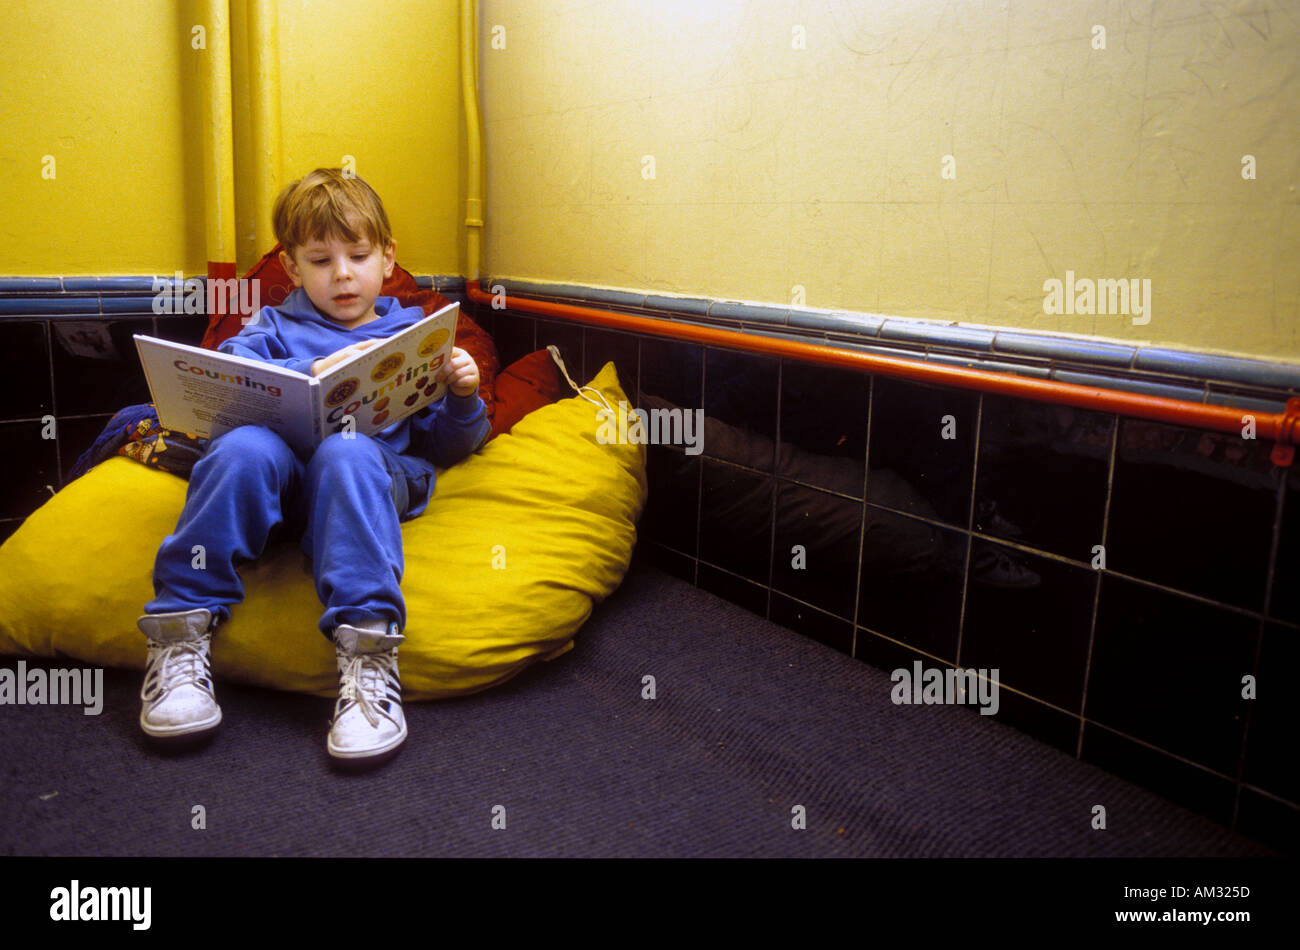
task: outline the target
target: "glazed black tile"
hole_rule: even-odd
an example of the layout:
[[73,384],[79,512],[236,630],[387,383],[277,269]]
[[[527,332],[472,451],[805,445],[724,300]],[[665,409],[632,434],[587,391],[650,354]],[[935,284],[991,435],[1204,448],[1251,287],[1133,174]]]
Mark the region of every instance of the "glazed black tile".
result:
[[1242,677],[1252,671],[1259,626],[1258,621],[1236,613],[1110,575],[1102,576],[1084,715],[1089,719],[1228,775],[1235,775],[1240,755],[1247,700],[1242,697]]
[[641,539],[634,550],[634,565],[640,563],[649,564],[677,578],[693,585],[695,581],[695,559],[654,542]]
[[692,556],[696,553],[700,489],[700,458],[670,447],[648,445],[647,463],[648,500],[637,529],[641,536]]
[[782,481],[777,485],[777,508],[772,577],[772,587],[851,622],[853,618],[858,567],[858,556],[863,506],[860,502]]
[[774,486],[772,477],[758,475],[732,466],[706,459],[703,470],[700,517],[699,558],[761,584],[768,583],[771,542],[772,507]]
[[[1107,729],[1088,720],[1084,725],[1081,759],[1149,789],[1178,804],[1228,825],[1232,819],[1235,786],[1231,781]],[[1108,831],[1117,831],[1116,818],[1123,818],[1108,807]],[[1099,800],[1087,804],[1088,810],[1095,804],[1107,806],[1108,802]],[[1133,832],[1140,834],[1141,829],[1128,826]]]
[[492,316],[494,327],[492,334],[498,353],[500,365],[503,370],[519,359],[535,351],[538,347],[535,343],[535,322],[533,318],[500,311],[495,311]]
[[5,420],[38,418],[53,411],[50,364],[46,321],[10,320],[0,320],[0,398]]
[[[487,306],[474,302],[462,303],[461,311],[469,316],[476,325],[493,338],[496,346],[496,326],[495,315],[497,311],[493,310],[491,306]],[[441,293],[450,300],[456,298],[443,289]]]
[[771,602],[770,619],[775,622],[847,655],[852,655],[853,635],[853,626],[851,622],[833,616],[793,600],[773,591]]
[[58,473],[56,439],[42,437],[47,427],[38,421],[0,423],[0,457],[8,463],[0,467],[0,518],[24,518],[46,502],[58,486]]
[[137,333],[153,335],[152,318],[106,319],[91,321],[52,320],[50,324],[56,402],[59,416],[114,412],[124,407],[150,401],[149,391],[144,379],[133,335]]
[[[1072,756],[1076,755],[1081,719],[1010,689],[1000,687],[998,691],[998,711],[993,717],[999,722],[1013,727]],[[999,674],[1000,685],[1003,680]]]
[[866,505],[858,623],[949,662],[956,661],[967,535]]
[[1114,419],[1113,415],[986,394],[983,400],[973,528],[978,531],[1090,564],[1094,546],[1101,544]]
[[645,405],[644,397],[653,396],[671,405],[693,409],[702,407],[703,385],[703,346],[651,337],[642,337],[639,342],[640,350],[640,371],[638,405]]
[[581,386],[588,380],[577,378],[582,375],[583,357],[583,325],[575,323],[563,323],[538,319],[536,323],[536,333],[535,337],[536,349],[543,349],[554,344],[559,350],[568,373]]
[[1300,630],[1275,624],[1264,624],[1259,673],[1246,744],[1244,781],[1287,800],[1300,804],[1300,770],[1296,760],[1295,737],[1300,731],[1300,707],[1296,703],[1292,686],[1296,670],[1300,668]]
[[[876,377],[873,390],[868,460],[867,501],[924,517],[937,518],[962,528],[968,527],[973,471],[978,394]],[[890,472],[893,478],[877,478],[877,473]]]
[[782,360],[780,434],[776,463],[776,474],[858,498],[863,497],[867,431],[871,378],[862,373],[787,360]]
[[1262,610],[1276,502],[1276,484],[1270,457],[1271,445],[1260,440],[1130,419],[1121,421],[1106,545],[1107,568],[1255,611]]
[[583,360],[582,373],[584,381],[589,381],[597,375],[606,363],[613,362],[623,389],[631,401],[635,400],[638,388],[638,341],[636,337],[628,334],[586,327],[583,332]]
[[1276,618],[1300,624],[1300,586],[1294,579],[1300,577],[1300,471],[1296,471],[1300,463],[1294,463],[1286,475],[1285,488],[1283,495],[1281,527],[1270,598],[1269,615]]
[[769,472],[773,470],[776,431],[777,389],[780,361],[774,358],[711,348],[706,349],[704,385],[704,409],[706,417],[716,424],[707,431],[704,452],[711,457],[723,459]]
[[1281,802],[1248,788],[1242,788],[1238,807],[1236,831],[1285,854],[1292,855],[1300,854],[1300,807]]
[[964,667],[999,668],[1002,683],[1075,714],[1080,714],[1093,604],[1098,575],[1090,569],[1078,567],[977,538],[972,542],[960,660]]
[[905,645],[896,642],[859,626],[856,630],[856,637],[853,654],[855,658],[882,671],[889,672],[899,669],[911,669],[914,662],[919,660],[926,666],[933,665],[934,661]]
[[708,592],[731,602],[760,616],[766,616],[767,589],[701,562],[698,567],[698,586]]
[[60,466],[60,484],[65,484],[80,457],[93,443],[103,431],[105,426],[112,417],[109,414],[61,419],[57,420],[57,431]]
[[208,317],[201,315],[161,315],[157,318],[155,335],[162,339],[193,346],[200,346],[207,329]]

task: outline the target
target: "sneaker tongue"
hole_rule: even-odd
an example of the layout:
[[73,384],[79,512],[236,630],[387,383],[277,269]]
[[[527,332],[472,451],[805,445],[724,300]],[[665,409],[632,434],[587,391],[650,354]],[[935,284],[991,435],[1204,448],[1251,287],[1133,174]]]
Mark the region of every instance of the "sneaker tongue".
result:
[[384,652],[400,643],[402,638],[391,636],[385,633],[359,629],[348,625],[341,625],[335,629],[334,639],[337,646],[352,655]]
[[198,641],[208,632],[211,616],[207,609],[169,614],[145,615],[137,620],[137,626],[149,639],[160,642]]

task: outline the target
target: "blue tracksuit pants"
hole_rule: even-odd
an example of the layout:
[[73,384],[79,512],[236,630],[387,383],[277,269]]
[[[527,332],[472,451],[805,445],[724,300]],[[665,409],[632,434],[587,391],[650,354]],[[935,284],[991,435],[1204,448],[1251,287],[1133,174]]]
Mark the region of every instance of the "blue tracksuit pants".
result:
[[301,533],[301,548],[313,561],[317,594],[325,608],[318,626],[330,638],[336,625],[382,619],[405,628],[407,614],[399,586],[404,567],[400,522],[425,508],[433,489],[434,466],[425,460],[397,453],[382,441],[360,434],[334,434],[325,439],[306,463],[277,435],[265,427],[243,426],[216,438],[192,471],[186,501],[175,532],[161,544],[154,568],[155,598],[145,606],[146,614],[207,608],[222,622],[230,616],[229,606],[243,601],[244,589],[235,567],[260,556],[273,533]]

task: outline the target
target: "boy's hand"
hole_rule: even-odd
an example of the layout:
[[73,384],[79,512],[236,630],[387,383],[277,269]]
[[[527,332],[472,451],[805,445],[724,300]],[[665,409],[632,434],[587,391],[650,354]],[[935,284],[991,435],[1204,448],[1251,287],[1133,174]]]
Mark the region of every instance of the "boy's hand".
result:
[[450,360],[439,370],[438,378],[446,382],[449,388],[459,396],[469,396],[475,392],[479,383],[479,371],[475,361],[464,349],[453,347]]
[[384,339],[371,339],[357,342],[341,349],[326,357],[315,360],[311,368],[313,376],[318,376],[330,367],[385,341]]

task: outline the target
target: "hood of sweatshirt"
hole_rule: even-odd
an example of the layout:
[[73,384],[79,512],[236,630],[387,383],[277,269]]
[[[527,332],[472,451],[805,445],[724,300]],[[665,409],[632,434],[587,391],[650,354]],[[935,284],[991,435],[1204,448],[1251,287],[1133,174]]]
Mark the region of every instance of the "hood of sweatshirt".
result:
[[421,319],[424,315],[420,307],[404,308],[397,298],[381,296],[375,299],[374,308],[377,320],[349,330],[322,314],[312,302],[304,289],[299,287],[294,289],[282,303],[272,308],[285,316],[298,320],[316,323],[346,333],[357,333],[365,337],[390,335],[396,330],[387,330],[374,334],[361,332],[375,326],[390,323],[404,310],[414,310],[419,312]]

